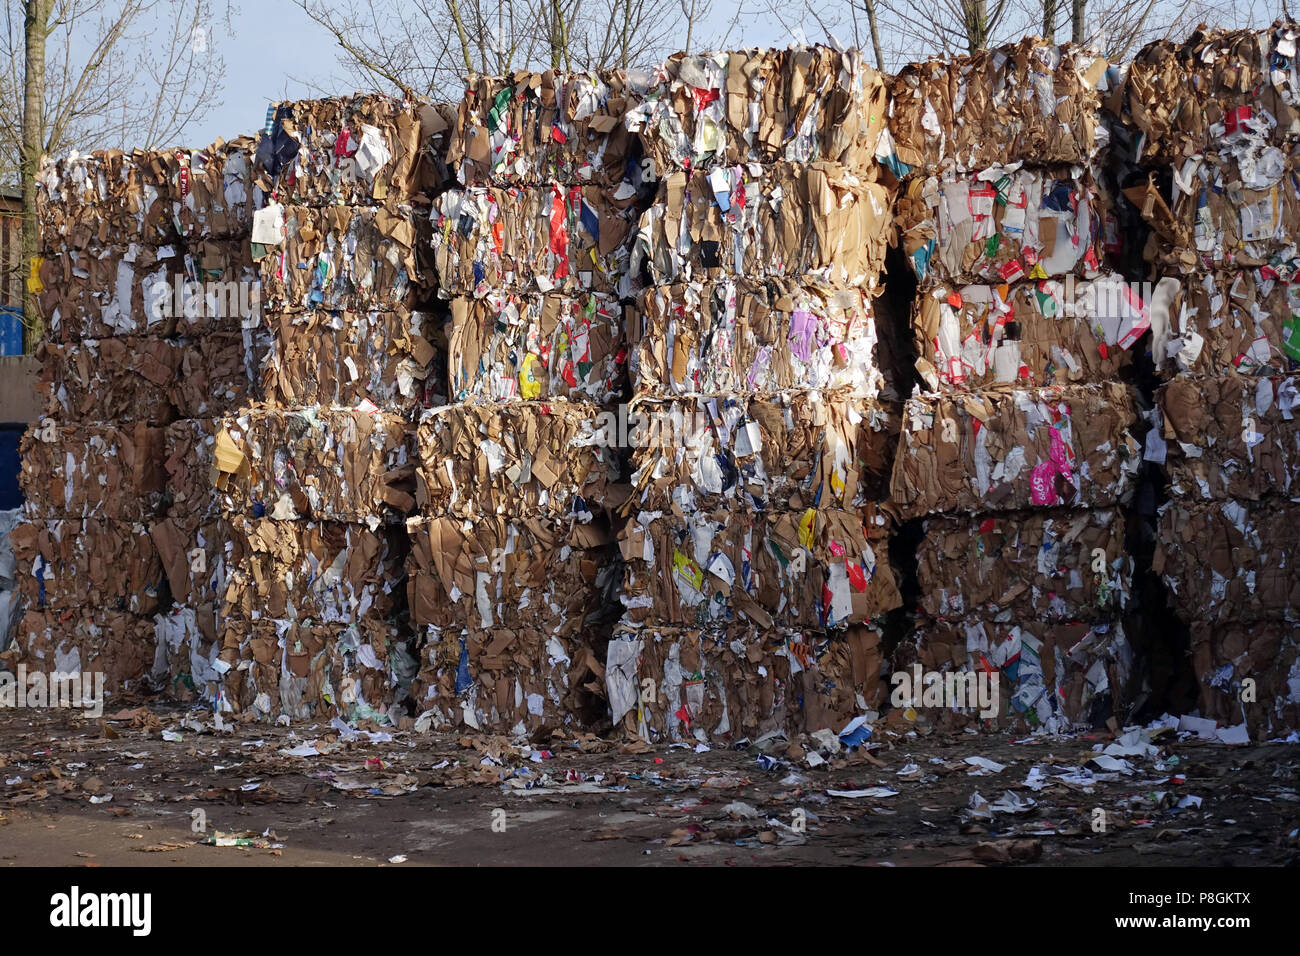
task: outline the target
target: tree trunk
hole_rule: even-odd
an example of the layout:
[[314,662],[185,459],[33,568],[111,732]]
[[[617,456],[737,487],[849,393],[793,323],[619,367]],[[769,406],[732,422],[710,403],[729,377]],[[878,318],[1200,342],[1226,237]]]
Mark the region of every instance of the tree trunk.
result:
[[963,7],[966,21],[965,25],[968,47],[968,53],[972,55],[985,48],[988,38],[989,29],[987,5],[987,0],[964,0]]
[[22,195],[22,239],[21,243],[23,286],[24,351],[32,351],[43,335],[43,318],[38,315],[37,301],[28,288],[27,278],[39,246],[39,227],[36,216],[36,176],[43,151],[45,76],[45,48],[51,0],[26,0],[24,7],[25,53],[24,94],[22,125],[21,181]]
[[558,71],[567,67],[569,58],[567,28],[565,22],[565,15],[562,5],[562,0],[553,0],[552,5],[554,21],[551,44],[551,67]]
[[876,60],[876,68],[880,71],[884,71],[883,55],[880,43],[876,11],[876,0],[864,0],[864,7],[867,15],[873,50]]
[[1042,36],[1049,41],[1054,41],[1056,29],[1056,18],[1058,10],[1058,4],[1059,0],[1043,0]]
[[1085,38],[1086,4],[1087,0],[1072,0],[1072,42],[1076,44],[1084,44]]

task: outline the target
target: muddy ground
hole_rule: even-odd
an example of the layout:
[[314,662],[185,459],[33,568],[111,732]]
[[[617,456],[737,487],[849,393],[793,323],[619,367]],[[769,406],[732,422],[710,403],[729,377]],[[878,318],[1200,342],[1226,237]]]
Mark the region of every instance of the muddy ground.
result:
[[[1062,739],[878,732],[869,749],[844,750],[816,769],[778,739],[740,749],[649,748],[590,738],[554,739],[545,748],[498,739],[393,731],[391,740],[373,740],[329,727],[246,725],[214,730],[211,714],[133,704],[94,720],[74,711],[0,711],[0,865],[225,865],[734,865],[845,864],[874,865],[1278,865],[1300,863],[1299,747],[1282,743],[1231,747],[1164,730],[1140,754],[1122,758],[1133,772],[1103,772],[1094,759],[1114,738],[1105,733]],[[212,845],[232,833],[253,841],[251,846]],[[987,768],[966,761],[975,756],[993,761]]]

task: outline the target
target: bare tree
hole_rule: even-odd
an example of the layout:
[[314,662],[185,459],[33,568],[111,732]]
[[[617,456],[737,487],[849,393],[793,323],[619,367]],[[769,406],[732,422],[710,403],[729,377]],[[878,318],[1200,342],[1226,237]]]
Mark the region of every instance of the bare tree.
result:
[[[35,176],[42,158],[75,149],[163,145],[180,137],[191,123],[219,100],[225,64],[214,48],[217,34],[229,31],[230,9],[224,5],[219,18],[214,4],[222,0],[23,0],[6,4],[3,35],[6,68],[0,77],[0,177],[21,183],[23,208],[22,268],[27,268],[39,247],[35,211]],[[31,295],[24,294],[24,319],[32,342],[40,333]]]
[[650,64],[672,50],[673,41],[685,35],[688,46],[700,40],[699,25],[708,17],[712,0],[413,0],[294,0],[307,16],[330,31],[338,44],[344,69],[359,87],[409,91],[451,99],[458,99],[466,73],[502,74],[518,69],[587,70]]

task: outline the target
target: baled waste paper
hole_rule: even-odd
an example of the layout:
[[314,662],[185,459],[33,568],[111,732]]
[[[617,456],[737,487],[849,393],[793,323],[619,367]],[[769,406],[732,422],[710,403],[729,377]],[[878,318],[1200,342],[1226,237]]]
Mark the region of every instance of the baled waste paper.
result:
[[464,185],[534,186],[553,182],[616,186],[639,169],[639,147],[623,121],[626,112],[640,100],[632,79],[626,72],[613,70],[577,74],[550,70],[539,73],[519,71],[503,77],[470,76],[459,107],[445,160],[454,178]]
[[283,203],[305,206],[358,206],[398,204],[434,194],[451,182],[444,157],[455,120],[450,106],[400,99],[386,95],[359,93],[354,96],[274,103],[268,108],[269,125],[259,135],[251,174],[264,193]]
[[627,379],[628,353],[625,340],[630,311],[614,294],[595,292],[572,295],[491,291],[480,298],[457,297],[450,302],[450,317],[446,330],[450,398],[457,401],[488,400],[492,401],[564,399],[610,405],[620,396]]
[[1028,37],[1015,44],[989,49],[970,55],[909,64],[893,80],[888,124],[895,138],[898,157],[909,166],[936,169],[949,166],[962,171],[982,170],[1001,163],[1026,162],[1047,165],[1088,163],[1098,147],[1098,82],[1106,71],[1107,61],[1085,48],[1053,44],[1037,37]]
[[1132,493],[1142,449],[1129,431],[1138,418],[1133,393],[1129,387],[1111,381],[1104,384],[1033,388],[1003,388],[975,393],[934,393],[909,399],[904,408],[899,449],[893,472],[893,501],[911,515],[952,512],[982,513],[1048,506],[1109,507],[1126,502]]
[[1107,275],[1091,281],[1040,280],[1014,284],[938,285],[915,300],[911,326],[918,356],[916,369],[931,390],[941,387],[979,389],[1009,384],[1044,385],[1116,381],[1133,362],[1133,348],[1152,324],[1146,303],[1117,275]]
[[877,352],[878,337],[872,291],[860,288],[834,288],[774,280],[725,279],[660,286],[642,293],[629,320],[628,342],[636,391],[661,395],[694,395],[755,394],[822,389],[874,398],[885,386]]
[[638,135],[644,150],[662,176],[675,169],[710,169],[747,163],[768,165],[783,161],[804,163],[824,160],[855,168],[871,168],[888,144],[886,78],[867,64],[862,50],[818,46],[795,49],[753,49],[692,55],[676,53],[655,70],[638,103],[626,109],[624,124]]

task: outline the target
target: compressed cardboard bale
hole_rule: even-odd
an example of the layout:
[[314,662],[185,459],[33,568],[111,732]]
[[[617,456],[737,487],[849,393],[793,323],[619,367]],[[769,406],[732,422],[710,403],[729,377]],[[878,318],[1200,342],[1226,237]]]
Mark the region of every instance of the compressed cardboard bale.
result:
[[769,397],[638,401],[629,415],[628,441],[632,446],[632,496],[642,510],[711,510],[715,508],[800,511],[809,506],[852,509],[886,497],[898,426],[897,415],[871,401],[815,393],[811,396],[785,394]]
[[421,421],[416,436],[419,461],[417,503],[428,513],[471,516],[493,514],[574,517],[582,521],[604,508],[611,487],[621,478],[613,413],[602,413],[597,406],[564,402],[542,403],[517,402],[497,404],[461,404],[430,410]]
[[[1215,269],[1273,266],[1292,274],[1297,266],[1296,232],[1300,224],[1300,199],[1292,186],[1300,160],[1290,146],[1284,151],[1253,138],[1190,158],[1172,167],[1168,217],[1157,201],[1147,206],[1148,187],[1135,187],[1125,192],[1153,226],[1144,253],[1146,260],[1168,271],[1190,273]],[[1168,243],[1171,234],[1180,244]]]
[[603,668],[594,649],[578,637],[526,626],[485,628],[429,627],[420,659],[420,671],[411,686],[411,695],[420,711],[420,720],[435,728],[462,729],[485,733],[536,736],[562,729],[590,731],[604,724]]
[[159,336],[204,334],[217,330],[236,330],[260,320],[262,293],[247,241],[210,240],[183,245],[176,243],[155,247],[140,244],[68,247],[43,259],[39,271],[41,289],[37,301],[48,326],[49,340],[71,342],[89,338],[143,335]]
[[918,279],[951,284],[970,282],[1012,282],[1022,279],[1043,279],[1071,274],[1092,278],[1100,271],[1103,258],[1103,219],[1108,205],[1086,167],[1029,168],[1012,164],[961,174],[948,167],[941,175],[911,177],[897,203],[897,222],[904,249]]
[[110,420],[120,424],[135,422],[164,425],[176,418],[207,417],[235,409],[254,398],[253,373],[266,353],[268,336],[254,328],[232,332],[219,332],[196,338],[132,337],[84,340],[74,344],[42,343],[42,387],[46,395],[46,414],[62,420]]
[[[244,714],[255,720],[274,720],[284,715],[293,720],[331,719],[337,717],[349,723],[367,719],[390,725],[398,715],[393,708],[402,695],[399,683],[411,681],[415,663],[409,652],[402,649],[393,626],[371,619],[358,626],[265,619],[253,622],[235,620],[228,623],[222,641],[203,651],[191,652],[190,662],[199,665],[188,677],[194,686],[193,696],[212,703],[216,710]],[[190,640],[203,643],[192,634],[179,642],[176,657],[183,667]],[[184,678],[173,682],[189,690]]]
[[1272,500],[1253,502],[1227,500],[1204,503],[1174,499],[1161,508],[1153,568],[1164,577],[1174,609],[1187,622],[1201,621],[1231,625],[1267,620],[1300,621],[1300,573],[1296,569],[1300,548],[1295,529],[1300,510],[1293,502]]
[[[1300,648],[1294,623],[1278,621],[1260,622],[1252,625],[1195,621],[1191,626],[1192,665],[1200,690],[1199,710],[1201,715],[1229,727],[1245,723],[1252,739],[1260,742],[1289,735],[1300,729]],[[1246,680],[1254,682],[1247,694]]]
[[902,604],[888,556],[888,530],[884,524],[866,523],[859,512],[809,508],[802,512],[697,511],[679,515],[657,511],[641,511],[619,533],[619,543],[626,565],[622,597],[626,621],[698,626],[746,622],[755,627],[831,628],[874,619]]
[[[200,700],[211,704],[214,710],[229,712],[234,709],[226,693],[225,678],[234,665],[221,658],[224,619],[218,619],[219,601],[206,596],[192,605],[178,603],[154,616],[153,625],[155,646],[150,678],[150,685],[175,700],[186,703]],[[237,644],[230,662],[238,662]],[[169,578],[174,579],[169,566]]]
[[1160,436],[1148,436],[1146,458],[1156,460],[1163,458],[1173,496],[1206,500],[1258,500],[1274,495],[1290,497],[1300,471],[1300,424],[1294,418],[1294,409],[1300,396],[1295,375],[1252,378],[1233,376],[1222,378],[1180,378],[1159,388],[1155,398],[1164,422]]
[[454,121],[453,107],[385,95],[358,93],[351,96],[273,103],[269,128],[259,133],[253,173],[262,189],[283,202],[308,206],[359,205],[401,203],[436,193],[450,181],[444,156]]
[[45,415],[61,420],[140,422],[164,426],[177,416],[171,400],[172,391],[178,384],[180,366],[191,343],[175,338],[140,337],[89,339],[71,345],[44,341],[37,351],[41,362],[41,389]]
[[528,517],[484,516],[473,518],[424,516],[407,519],[411,543],[408,592],[411,618],[417,627],[504,629],[532,628],[549,635],[568,637],[588,632],[610,610],[617,612],[618,558],[608,526],[598,520],[584,524]]
[[254,235],[254,252],[263,252],[258,261],[266,309],[280,312],[397,310],[416,308],[427,295],[424,286],[427,276],[417,261],[416,248],[423,227],[408,207],[388,208],[336,206],[317,208],[298,206],[268,206],[267,242]]
[[19,574],[18,585],[28,608],[59,610],[86,608],[128,612],[134,615],[151,615],[168,595],[162,565],[144,524],[93,518],[28,522],[16,526],[10,537]]
[[[0,655],[0,662],[16,673],[18,665],[25,665],[28,674],[41,673],[48,678],[54,673],[103,674],[103,689],[106,694],[137,693],[147,688],[155,656],[153,625],[150,619],[125,612],[95,608],[71,608],[64,610],[28,609],[15,633],[9,648]],[[88,695],[94,692],[83,680],[83,692]],[[92,685],[99,681],[95,675]]]
[[191,345],[183,356],[176,385],[172,390],[172,401],[182,418],[203,418],[231,412],[261,397],[256,375],[270,350],[270,335],[262,329],[245,328],[240,333],[212,333],[197,339],[197,350]]
[[612,403],[620,396],[627,370],[625,335],[627,309],[611,294],[592,292],[570,296],[558,294],[522,294],[494,290],[481,298],[456,297],[450,302],[451,318],[447,331],[450,392],[453,400],[563,399]]
[[377,411],[317,407],[290,411],[270,408],[248,408],[235,418],[183,420],[167,428],[166,471],[175,514],[267,517],[279,520],[311,519],[363,523],[396,521],[412,509],[415,465],[410,458],[407,422],[395,414]]
[[144,521],[160,515],[165,506],[164,429],[137,423],[132,425],[94,424],[60,425],[47,418],[25,432],[20,447],[22,463],[20,481],[28,514],[45,518],[108,518],[126,521]]
[[174,606],[161,612],[159,618],[177,618],[173,622],[158,626],[160,634],[170,628],[180,632],[195,631],[209,643],[217,640],[226,615],[225,597],[234,559],[237,519],[201,516],[178,512],[167,516],[149,526],[149,535],[164,570]]
[[934,170],[948,165],[960,170],[978,170],[1002,163],[1029,162],[1041,165],[1086,164],[1096,151],[1100,100],[1095,88],[1106,70],[1107,62],[1088,50],[1067,44],[1058,46],[1037,37],[1027,37],[1017,43],[960,56],[909,64],[895,77],[890,92],[889,127],[895,139],[899,159],[910,166]]
[[803,286],[785,282],[725,279],[657,287],[642,293],[628,326],[632,378],[636,392],[663,395],[770,393],[787,390],[824,389],[870,398],[879,394],[885,384],[877,352],[877,334],[872,294],[868,289]]
[[73,153],[63,159],[44,163],[37,175],[37,219],[40,229],[42,251],[47,254],[111,243],[165,245],[180,239],[197,240],[238,236],[247,233],[260,198],[251,181],[252,138],[240,137],[228,143],[220,139],[203,150],[178,149],[136,150],[128,154],[118,150],[96,151],[86,155]]
[[884,76],[866,64],[862,50],[840,50],[819,46],[771,50],[754,49],[693,55],[677,53],[657,68],[642,102],[628,110],[623,122],[639,135],[645,154],[654,160],[656,170],[695,169],[742,163],[806,162],[825,160],[860,169],[874,164],[887,113],[887,92]]
[[1153,163],[1174,163],[1226,141],[1254,135],[1269,143],[1281,144],[1300,140],[1300,117],[1295,106],[1300,83],[1295,70],[1297,25],[1281,21],[1264,30],[1197,31],[1186,41],[1160,40],[1143,47],[1128,66],[1120,100],[1124,121],[1135,127],[1142,137],[1141,159]]
[[912,711],[933,725],[955,729],[968,725],[1063,733],[1102,726],[1112,719],[1127,723],[1134,698],[1133,650],[1119,622],[1082,623],[1000,622],[976,614],[959,620],[941,622],[919,621],[916,633],[894,652],[893,672],[921,670],[923,684],[927,672],[997,674],[998,715],[989,725],[978,707],[953,708],[942,703],[928,705],[924,696],[912,705]]
[[662,180],[656,200],[642,215],[630,268],[637,275],[645,264],[655,285],[731,276],[749,278],[800,278],[804,283],[876,288],[893,228],[891,189],[861,173],[827,161],[804,164],[782,163],[770,166],[719,167],[710,172],[673,172]]
[[1132,348],[1152,325],[1149,308],[1135,290],[1118,275],[1108,274],[1093,281],[1045,280],[999,285],[938,286],[913,301],[912,330],[918,354],[917,370],[930,389],[1016,384],[1036,386],[1042,385],[1114,381],[1132,364]]
[[627,179],[639,157],[638,143],[624,126],[623,116],[639,99],[624,71],[607,70],[573,74],[552,70],[541,73],[518,71],[505,77],[469,76],[447,152],[447,165],[462,185],[538,185],[547,183],[613,185]]
[[323,405],[356,406],[367,401],[386,411],[408,415],[446,401],[445,386],[437,372],[440,334],[435,317],[429,313],[402,309],[397,311],[340,312],[314,311],[270,316],[271,348],[257,373],[266,402],[284,407]]
[[883,703],[881,636],[877,629],[858,624],[833,637],[783,629],[758,635],[746,627],[695,629],[647,624],[641,627],[621,626],[606,648],[605,680],[615,730],[653,742],[727,743],[782,730],[791,741],[799,734],[841,728],[858,715]]
[[1169,378],[1184,372],[1200,376],[1229,376],[1237,372],[1247,375],[1295,372],[1300,355],[1300,283],[1289,281],[1267,266],[1256,269],[1214,271],[1195,277],[1161,279],[1152,303],[1153,327],[1162,333],[1153,337],[1151,348],[1158,372]]
[[1126,607],[1133,573],[1132,561],[1126,552],[1123,513],[1116,508],[1081,511],[1051,511],[1001,514],[994,516],[943,516],[925,520],[923,538],[917,550],[920,609],[933,619],[956,619],[969,616],[1043,622],[1103,621],[1114,619]]
[[513,188],[475,187],[448,190],[434,201],[431,213],[433,254],[441,294],[481,297],[492,291],[578,293],[584,290],[630,295],[626,280],[640,207],[637,190],[626,183],[617,187],[553,184]]
[[892,483],[893,500],[906,516],[953,512],[988,513],[1038,507],[1109,507],[1130,499],[1141,452],[1129,430],[1138,417],[1132,388],[1115,382],[1026,389],[992,389],[978,393],[925,394],[909,399],[905,406]]
[[233,546],[223,611],[229,617],[255,622],[265,617],[303,622],[357,624],[369,618],[388,619],[394,614],[396,597],[405,597],[405,537],[382,527],[374,531],[363,525],[328,522],[284,522],[267,519],[236,518],[230,521]]

